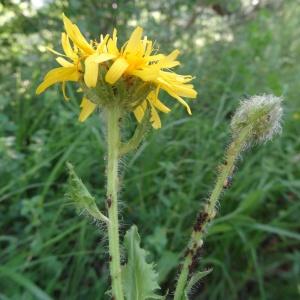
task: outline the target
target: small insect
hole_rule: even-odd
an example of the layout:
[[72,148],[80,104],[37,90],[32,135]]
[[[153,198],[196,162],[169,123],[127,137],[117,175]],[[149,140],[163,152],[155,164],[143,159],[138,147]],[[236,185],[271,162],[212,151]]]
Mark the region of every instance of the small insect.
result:
[[110,195],[108,196],[106,202],[107,200],[107,204],[108,208],[110,208],[112,204],[112,195]]
[[223,184],[223,188],[227,189],[228,188],[232,185],[233,177],[232,176],[228,176],[225,180]]
[[197,217],[196,222],[194,226],[194,231],[202,231],[204,225],[207,221],[209,216],[207,212],[200,212]]

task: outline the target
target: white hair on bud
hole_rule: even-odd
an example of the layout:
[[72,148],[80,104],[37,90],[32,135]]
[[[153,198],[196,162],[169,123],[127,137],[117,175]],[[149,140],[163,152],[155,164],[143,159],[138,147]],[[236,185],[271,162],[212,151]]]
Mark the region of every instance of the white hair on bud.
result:
[[269,140],[275,135],[281,132],[281,122],[283,110],[281,105],[283,98],[272,95],[268,95],[264,94],[262,95],[256,95],[249,98],[241,101],[240,106],[235,113],[232,119],[231,123],[231,127],[233,135],[236,136],[245,128],[249,128],[250,134],[249,139],[249,143],[261,143],[265,142]]

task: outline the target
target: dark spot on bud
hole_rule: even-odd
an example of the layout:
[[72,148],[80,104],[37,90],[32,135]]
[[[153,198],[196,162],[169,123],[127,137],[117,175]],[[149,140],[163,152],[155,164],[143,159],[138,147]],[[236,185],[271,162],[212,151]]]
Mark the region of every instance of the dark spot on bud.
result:
[[111,263],[112,259],[112,256],[110,254],[109,256],[109,260]]

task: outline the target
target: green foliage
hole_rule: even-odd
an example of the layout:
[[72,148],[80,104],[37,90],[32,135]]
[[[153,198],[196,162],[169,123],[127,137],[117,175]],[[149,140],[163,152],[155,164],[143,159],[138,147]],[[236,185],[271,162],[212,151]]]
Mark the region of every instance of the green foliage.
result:
[[34,295],[37,299],[42,300],[51,300],[52,298],[50,297],[42,290],[28,279],[20,274],[17,273],[5,267],[0,267],[0,271],[2,276],[5,276],[10,279],[17,284],[18,284],[24,287]]
[[[255,300],[259,299],[286,300],[299,298],[300,258],[299,220],[300,210],[299,128],[300,120],[299,66],[300,56],[300,8],[297,1],[261,1],[261,6],[252,13],[240,6],[233,14],[222,16],[210,8],[202,10],[201,1],[116,1],[118,8],[113,8],[111,1],[64,1],[54,0],[30,14],[11,1],[1,2],[0,20],[8,12],[12,12],[12,18],[1,24],[0,37],[0,171],[0,265],[27,280],[19,280],[0,269],[0,299],[38,299],[38,292],[29,282],[54,299],[105,299],[104,292],[108,289],[107,244],[100,231],[87,219],[78,217],[64,199],[68,175],[64,164],[70,160],[94,197],[100,210],[104,212],[104,202],[97,200],[105,197],[105,171],[103,129],[101,122],[96,114],[84,124],[77,123],[80,99],[70,83],[66,88],[71,101],[64,103],[59,86],[53,87],[40,97],[35,96],[35,89],[48,69],[57,66],[52,56],[43,47],[50,46],[60,50],[61,15],[63,11],[77,23],[89,37],[108,32],[116,25],[121,34],[129,35],[135,20],[144,27],[147,35],[156,40],[161,50],[167,52],[176,47],[180,48],[183,73],[194,74],[199,97],[191,106],[194,115],[190,117],[163,93],[160,99],[175,109],[162,119],[163,129],[149,133],[145,142],[136,152],[123,159],[122,202],[123,232],[132,224],[138,224],[145,248],[149,250],[151,260],[156,262],[163,295],[174,283],[178,265],[196,213],[212,186],[217,164],[222,157],[229,130],[229,118],[241,99],[248,95],[270,93],[285,97],[283,134],[280,138],[249,153],[234,178],[232,186],[225,194],[217,218],[209,229],[199,270],[213,267],[213,272],[194,287],[194,298],[216,300],[223,298]],[[133,120],[126,120],[130,131]],[[218,0],[209,2],[225,4],[223,0]]]
[[147,254],[145,250],[140,247],[140,237],[138,233],[137,227],[133,225],[127,232],[124,239],[124,245],[126,249],[127,255],[127,263],[123,268],[122,273],[125,290],[124,289],[125,296],[127,300],[136,300],[159,299],[163,297],[156,295],[156,290],[158,290],[159,286],[157,282],[158,278],[158,274],[154,271],[154,265],[151,263],[147,263]]

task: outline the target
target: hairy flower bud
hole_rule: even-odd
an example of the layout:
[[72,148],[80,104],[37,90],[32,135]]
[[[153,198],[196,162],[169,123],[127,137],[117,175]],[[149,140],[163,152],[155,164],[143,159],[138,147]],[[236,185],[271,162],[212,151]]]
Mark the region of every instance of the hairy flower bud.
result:
[[256,95],[242,101],[241,102],[240,106],[235,113],[232,119],[231,123],[231,127],[234,137],[240,134],[244,129],[248,128],[249,130],[248,143],[262,143],[270,140],[273,136],[281,131],[282,107],[282,98],[271,95],[267,95]]

